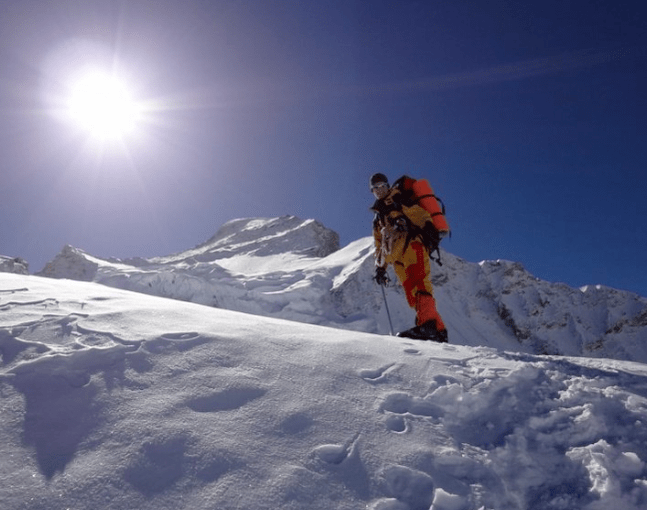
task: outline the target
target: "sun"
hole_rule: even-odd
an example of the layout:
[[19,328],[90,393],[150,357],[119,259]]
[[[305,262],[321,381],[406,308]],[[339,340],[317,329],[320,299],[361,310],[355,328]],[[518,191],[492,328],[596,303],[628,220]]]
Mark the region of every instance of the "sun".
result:
[[142,116],[142,108],[129,91],[125,83],[115,76],[99,71],[87,71],[73,80],[70,84],[66,107],[68,117],[92,136],[99,139],[109,139],[122,138],[133,132]]

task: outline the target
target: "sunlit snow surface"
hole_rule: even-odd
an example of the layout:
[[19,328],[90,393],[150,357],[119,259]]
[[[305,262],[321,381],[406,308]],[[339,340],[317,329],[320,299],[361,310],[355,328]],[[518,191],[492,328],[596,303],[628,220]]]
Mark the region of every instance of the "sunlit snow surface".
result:
[[0,273],[0,500],[6,509],[322,509],[420,510],[523,509],[643,509],[647,507],[647,368],[645,364],[617,360],[536,356],[479,347],[435,344],[267,318],[119,290],[97,284]]

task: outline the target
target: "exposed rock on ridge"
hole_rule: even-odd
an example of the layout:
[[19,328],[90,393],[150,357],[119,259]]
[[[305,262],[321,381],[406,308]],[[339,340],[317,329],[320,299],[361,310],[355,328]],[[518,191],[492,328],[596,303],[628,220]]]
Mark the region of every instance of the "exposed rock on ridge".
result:
[[0,255],[0,272],[20,274],[29,274],[28,263],[23,259],[19,257],[9,257]]

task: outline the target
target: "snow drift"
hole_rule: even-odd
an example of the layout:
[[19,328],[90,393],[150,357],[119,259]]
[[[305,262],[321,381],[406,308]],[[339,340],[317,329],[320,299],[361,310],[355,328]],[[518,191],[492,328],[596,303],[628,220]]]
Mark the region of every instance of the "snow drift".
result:
[[[373,246],[371,237],[360,239],[340,249],[338,235],[316,221],[287,216],[279,218],[238,219],[227,223],[208,241],[190,250],[170,256],[147,259],[103,260],[68,245],[40,274],[44,276],[97,282],[114,287],[253,314],[364,332],[386,334],[389,330],[382,294],[373,281]],[[563,284],[541,281],[530,274],[518,263],[500,260],[471,263],[443,251],[443,265],[432,268],[438,306],[450,333],[450,344],[479,345],[529,353],[610,358],[647,362],[647,299],[631,293],[595,285],[576,290]],[[387,291],[387,300],[396,330],[412,327],[414,318],[398,286],[394,285]]]

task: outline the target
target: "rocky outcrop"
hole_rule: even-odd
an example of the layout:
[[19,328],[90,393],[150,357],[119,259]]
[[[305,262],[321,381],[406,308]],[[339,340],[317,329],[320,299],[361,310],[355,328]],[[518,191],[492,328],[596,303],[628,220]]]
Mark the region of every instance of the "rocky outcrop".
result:
[[28,263],[23,259],[19,257],[9,257],[0,255],[0,272],[20,274],[29,274]]

